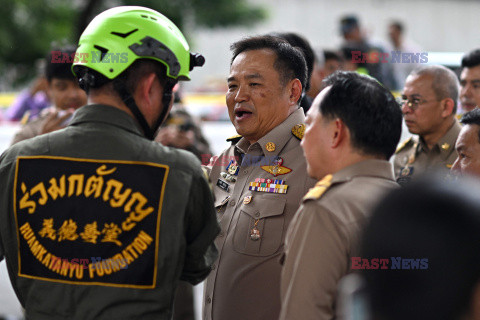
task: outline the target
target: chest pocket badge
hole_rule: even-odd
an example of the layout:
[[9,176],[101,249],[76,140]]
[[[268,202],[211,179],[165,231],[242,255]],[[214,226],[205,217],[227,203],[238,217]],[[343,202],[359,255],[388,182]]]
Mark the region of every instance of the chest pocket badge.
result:
[[239,208],[240,211],[236,223],[233,240],[233,247],[235,251],[244,254],[256,256],[268,256],[277,252],[281,245],[284,225],[284,213],[286,202],[286,198],[277,195],[269,194],[255,195],[255,200],[247,204],[242,204]]

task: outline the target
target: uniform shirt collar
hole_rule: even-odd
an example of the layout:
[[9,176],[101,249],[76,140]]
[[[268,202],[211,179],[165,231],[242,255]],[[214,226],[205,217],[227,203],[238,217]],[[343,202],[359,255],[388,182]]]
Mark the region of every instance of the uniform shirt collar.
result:
[[133,118],[126,112],[112,106],[96,104],[90,104],[92,105],[87,105],[80,108],[75,112],[72,120],[68,126],[74,126],[88,122],[93,122],[106,124],[118,127],[140,136],[144,136],[141,129]]
[[[455,119],[454,123],[444,136],[440,138],[438,142],[433,146],[431,151],[434,151],[441,154],[446,158],[450,155],[455,148],[456,141],[461,129],[461,126],[457,120]],[[420,138],[419,148],[424,152],[428,152],[428,149],[424,142],[422,138]]]
[[344,168],[337,172],[333,174],[332,180],[332,184],[335,183],[345,182],[350,180],[358,176],[363,176],[374,177],[388,180],[395,181],[394,171],[392,165],[389,161],[377,159],[369,159],[367,160],[361,161]]
[[[274,128],[268,133],[253,144],[249,146],[249,142],[243,137],[237,142],[236,147],[241,153],[246,153],[252,151],[256,153],[264,153],[262,154],[273,158],[278,155],[290,139],[294,137],[292,133],[292,129],[295,125],[304,123],[305,117],[303,110],[304,109],[298,108],[284,120],[281,124]],[[271,151],[266,150],[266,145],[270,142],[275,145],[275,150]]]

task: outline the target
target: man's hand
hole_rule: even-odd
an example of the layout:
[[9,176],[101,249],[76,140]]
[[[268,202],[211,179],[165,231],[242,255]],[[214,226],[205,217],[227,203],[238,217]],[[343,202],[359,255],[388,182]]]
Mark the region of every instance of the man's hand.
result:
[[66,126],[66,122],[73,114],[73,110],[70,110],[62,111],[61,114],[56,110],[54,111],[48,115],[47,119],[42,128],[41,133],[42,134],[43,134],[55,131],[63,128]]

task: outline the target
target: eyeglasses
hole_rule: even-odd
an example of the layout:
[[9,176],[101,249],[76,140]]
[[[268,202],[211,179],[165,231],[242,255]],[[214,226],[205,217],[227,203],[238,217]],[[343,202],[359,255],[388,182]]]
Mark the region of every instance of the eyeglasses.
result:
[[428,103],[436,100],[425,100],[417,98],[411,99],[411,100],[403,98],[399,98],[399,101],[398,101],[401,107],[405,105],[405,104],[413,111],[414,111],[422,104]]

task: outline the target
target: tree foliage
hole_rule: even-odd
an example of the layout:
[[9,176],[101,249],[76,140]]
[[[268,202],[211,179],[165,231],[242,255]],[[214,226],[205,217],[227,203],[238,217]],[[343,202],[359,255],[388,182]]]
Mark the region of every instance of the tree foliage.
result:
[[218,27],[228,27],[244,25],[251,25],[265,19],[266,13],[263,8],[251,4],[246,0],[103,0],[76,0],[72,1],[56,0],[0,0],[0,10],[4,19],[0,19],[0,71],[3,76],[0,84],[0,88],[10,88],[33,78],[37,71],[35,67],[37,61],[45,57],[46,53],[56,46],[67,44],[75,44],[84,29],[95,15],[108,8],[120,5],[136,5],[145,6],[160,11],[171,19],[188,36],[188,30],[197,27],[213,28]]

